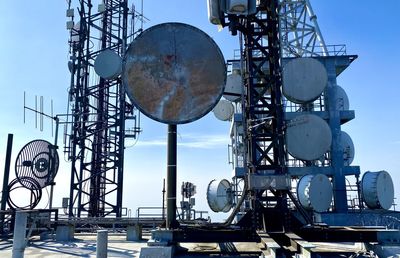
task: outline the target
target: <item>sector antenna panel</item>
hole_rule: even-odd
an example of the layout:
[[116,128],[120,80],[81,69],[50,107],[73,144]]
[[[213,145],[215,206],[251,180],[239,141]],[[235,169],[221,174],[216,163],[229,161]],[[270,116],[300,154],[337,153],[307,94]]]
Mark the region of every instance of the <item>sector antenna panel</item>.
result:
[[128,95],[134,105],[150,118],[168,124],[181,124],[191,122],[200,118],[212,110],[223,94],[226,80],[226,68],[224,58],[218,46],[206,33],[190,25],[179,23],[164,23],[152,27],[146,30],[141,34],[130,44],[123,61],[123,74],[122,79]]

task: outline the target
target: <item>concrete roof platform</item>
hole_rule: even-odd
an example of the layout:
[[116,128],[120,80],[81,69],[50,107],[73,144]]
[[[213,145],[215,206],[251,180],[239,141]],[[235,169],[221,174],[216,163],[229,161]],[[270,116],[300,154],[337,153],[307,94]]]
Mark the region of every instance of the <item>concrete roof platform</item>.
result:
[[[52,239],[41,241],[38,236],[31,238],[28,245],[25,250],[25,257],[33,258],[46,257],[96,257],[96,233],[87,233],[83,234],[75,233],[75,239],[72,241],[56,241]],[[180,258],[195,257],[197,258],[222,256],[231,258],[234,257],[258,257],[261,250],[260,243],[181,243],[175,255]],[[143,236],[143,240],[139,241],[126,241],[126,233],[108,233],[108,257],[140,257],[140,252],[142,247],[147,247],[147,242],[150,238],[150,233],[146,232]],[[333,254],[346,252],[349,253],[358,253],[364,249],[362,245],[349,243],[311,243],[301,252],[310,253],[316,253],[325,254],[321,257],[338,257],[336,256],[329,256],[329,253]],[[375,245],[367,245],[367,250],[372,250],[381,257],[400,257],[400,249],[399,245],[389,245],[385,246]],[[12,257],[12,240],[2,240],[0,243],[0,257],[5,258]],[[262,251],[266,257],[275,257],[275,255],[267,250]],[[300,257],[308,257],[307,255]]]
[[[51,239],[42,241],[37,237],[31,238],[28,245],[25,250],[25,257],[33,258],[46,257],[96,257],[96,233],[91,234],[75,234],[75,240],[62,242],[56,241]],[[108,238],[108,257],[139,257],[141,247],[146,246],[149,236],[144,236],[143,241],[126,241],[126,234],[117,234],[109,233]],[[5,258],[12,257],[12,240],[7,241],[0,241],[0,257]]]

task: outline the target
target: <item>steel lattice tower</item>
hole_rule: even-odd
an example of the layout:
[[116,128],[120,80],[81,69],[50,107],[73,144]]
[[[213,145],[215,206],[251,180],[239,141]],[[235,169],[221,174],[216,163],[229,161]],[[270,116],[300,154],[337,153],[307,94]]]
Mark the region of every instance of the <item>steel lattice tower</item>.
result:
[[[104,0],[99,6],[90,0],[80,0],[77,8],[79,15],[74,27],[71,31],[70,46],[71,59],[70,63],[71,75],[71,85],[69,91],[69,97],[72,121],[65,150],[68,154],[68,158],[72,162],[69,207],[68,212],[70,217],[74,216],[103,217],[109,215],[121,217],[122,213],[123,172],[124,156],[124,137],[135,137],[139,130],[136,124],[135,110],[126,100],[124,89],[120,78],[106,80],[96,75],[93,65],[96,58],[102,50],[109,49],[123,57],[129,37],[133,35],[133,27],[129,33],[128,28],[129,11],[127,0]],[[127,134],[125,128],[125,119],[132,119],[134,123],[132,134]],[[69,10],[73,8],[69,2]]]
[[[242,58],[245,72],[244,81],[246,99],[241,100],[244,127],[248,129],[244,132],[244,143],[247,150],[245,156],[248,171],[246,180],[252,181],[252,177],[271,175],[282,175],[286,171],[283,109],[281,69],[281,54],[279,26],[279,1],[260,1],[257,14],[238,18],[237,25],[232,27],[240,31],[243,39],[244,47]],[[252,206],[252,227],[256,230],[262,227],[260,223],[263,218],[264,211],[268,206],[270,201],[276,202],[285,216],[287,193],[278,191],[273,193],[268,200],[264,198],[265,194],[265,188],[252,185],[250,187],[252,193],[249,200]],[[234,17],[230,17],[231,22],[235,22]]]
[[[305,57],[323,57],[329,55],[329,51],[320,32],[315,15],[308,0],[278,0],[274,1],[260,1],[256,15],[238,16],[229,16],[231,31],[240,30],[243,40],[242,63],[244,85],[246,98],[241,103],[243,119],[238,119],[236,132],[242,126],[247,130],[238,133],[243,136],[244,149],[240,147],[242,140],[233,138],[232,143],[237,160],[243,157],[243,164],[247,172],[245,176],[240,173],[240,163],[234,162],[235,170],[239,171],[236,177],[252,182],[269,178],[283,178],[288,175],[292,165],[290,157],[285,147],[285,125],[286,117],[285,112],[289,112],[287,100],[282,96],[282,67],[288,58]],[[306,221],[310,219],[290,190],[285,189],[265,190],[265,185],[254,183],[250,183],[251,194],[248,200],[252,205],[253,215],[252,221],[254,230],[266,227],[270,230],[282,230],[282,225],[287,231],[291,224],[290,219],[289,202],[295,205]],[[334,46],[333,53],[341,50],[342,46]],[[323,96],[317,100],[324,103]],[[277,222],[269,225],[268,220]],[[239,24],[235,26],[231,24]]]
[[[325,56],[329,55],[328,47],[325,42],[318,25],[316,16],[313,10],[309,0],[281,0],[279,13],[280,17],[280,34],[282,51],[282,55],[284,58],[291,57],[303,57],[310,56],[314,57],[319,56]],[[342,49],[340,48],[336,50]]]

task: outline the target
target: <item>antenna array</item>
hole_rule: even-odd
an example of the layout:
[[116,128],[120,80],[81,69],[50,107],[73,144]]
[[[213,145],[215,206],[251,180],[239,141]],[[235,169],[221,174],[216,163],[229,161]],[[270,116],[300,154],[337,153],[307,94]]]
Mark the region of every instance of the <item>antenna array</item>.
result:
[[[69,108],[71,112],[67,117],[72,121],[66,121],[68,126],[66,136],[67,142],[64,150],[72,163],[70,193],[68,212],[70,217],[76,216],[103,217],[109,215],[120,217],[122,213],[122,196],[125,137],[136,138],[140,130],[138,112],[125,97],[125,92],[119,75],[108,78],[103,78],[96,75],[94,65],[97,57],[106,50],[123,57],[129,39],[133,38],[134,32],[134,23],[128,23],[138,15],[133,7],[130,13],[127,0],[106,0],[97,6],[91,1],[80,0],[76,7],[69,1],[67,15],[70,19],[66,24],[70,31],[70,59],[69,66],[71,73],[71,82],[69,92]],[[133,128],[125,128],[126,119],[133,121]],[[79,14],[75,18],[75,10]]]

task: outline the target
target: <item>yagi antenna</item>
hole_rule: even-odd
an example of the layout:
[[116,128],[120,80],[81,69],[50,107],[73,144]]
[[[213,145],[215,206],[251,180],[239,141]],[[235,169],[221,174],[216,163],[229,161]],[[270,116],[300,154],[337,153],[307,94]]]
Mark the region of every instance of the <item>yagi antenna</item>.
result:
[[[39,129],[42,133],[44,126],[43,128],[44,117],[49,118],[53,120],[55,119],[53,116],[53,100],[51,100],[50,111],[50,115],[46,114],[44,111],[44,97],[35,95],[35,107],[33,108],[27,106],[26,101],[26,93],[24,90],[24,104],[23,117],[24,125],[26,122],[26,110],[28,110],[34,112],[35,116],[35,126],[36,130],[39,126]],[[54,127],[52,121],[51,126],[52,136],[53,138],[53,131]]]

